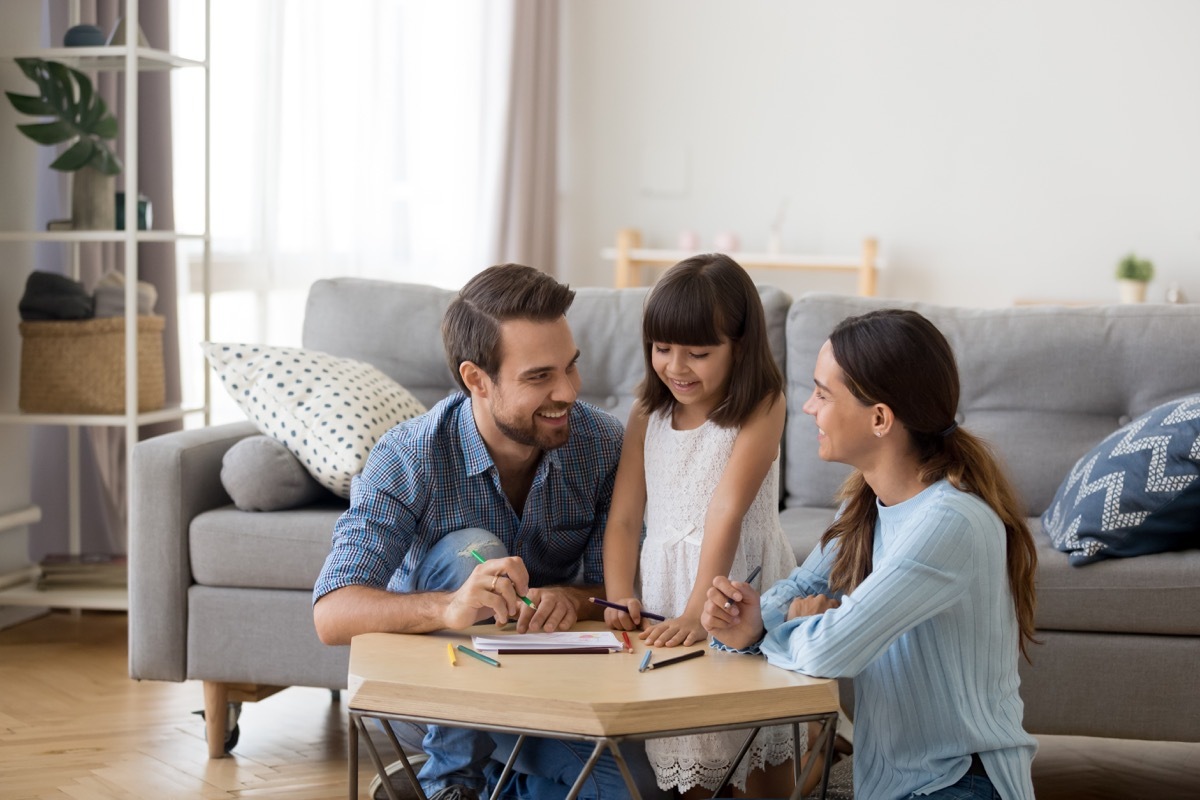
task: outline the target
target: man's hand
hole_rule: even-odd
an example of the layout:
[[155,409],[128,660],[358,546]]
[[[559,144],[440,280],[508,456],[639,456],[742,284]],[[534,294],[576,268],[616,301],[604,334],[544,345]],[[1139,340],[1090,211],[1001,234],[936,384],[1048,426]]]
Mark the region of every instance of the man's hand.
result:
[[786,617],[787,620],[821,614],[832,608],[836,608],[841,605],[840,601],[828,596],[819,594],[798,597],[791,601]]
[[517,626],[517,633],[563,631],[571,629],[578,618],[578,593],[564,587],[545,587],[529,590],[528,596],[537,608],[536,612],[518,599],[519,616]]
[[706,640],[708,635],[702,623],[699,615],[692,616],[686,614],[654,624],[641,633],[639,637],[649,645],[664,647],[685,646]]
[[457,590],[449,594],[449,602],[443,614],[443,628],[459,630],[476,624],[488,616],[484,611],[490,611],[498,626],[506,625],[510,617],[515,617],[523,610],[530,611],[519,598],[528,593],[528,573],[522,560],[518,557],[505,557],[490,560],[476,567],[466,582]]
[[753,587],[744,582],[733,582],[723,575],[716,575],[706,594],[706,601],[700,619],[704,628],[724,645],[737,649],[743,649],[761,640],[765,632],[761,614],[760,597]]

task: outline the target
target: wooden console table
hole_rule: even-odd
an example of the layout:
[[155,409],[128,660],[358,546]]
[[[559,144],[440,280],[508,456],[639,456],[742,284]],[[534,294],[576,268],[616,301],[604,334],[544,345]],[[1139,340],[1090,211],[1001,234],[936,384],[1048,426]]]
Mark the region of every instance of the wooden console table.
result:
[[[857,293],[861,296],[872,296],[876,295],[878,264],[878,241],[869,237],[863,240],[861,252],[858,256],[819,256],[741,252],[729,254],[746,269],[779,269],[809,271],[835,271],[857,273]],[[696,254],[690,251],[643,248],[641,231],[627,227],[618,231],[616,248],[603,248],[601,256],[614,261],[615,285],[619,288],[641,285],[643,267],[668,267]]]
[[[824,797],[837,722],[838,695],[836,681],[810,677],[769,665],[764,658],[710,650],[706,644],[668,650],[672,654],[705,648],[706,656],[658,670],[637,672],[646,645],[633,637],[635,653],[499,655],[500,669],[459,655],[457,667],[449,664],[446,645],[470,644],[470,633],[498,635],[492,624],[471,629],[418,635],[372,633],[353,637],[349,669],[349,797],[357,800],[358,748],[361,737],[380,776],[387,767],[367,733],[368,719],[451,725],[520,735],[504,773],[506,777],[528,735],[594,742],[594,750],[567,798],[574,798],[604,751],[612,753],[625,778],[632,798],[640,797],[618,748],[620,742],[711,731],[792,725],[794,733],[800,722],[820,721],[823,729],[811,748],[826,750],[820,791]],[[396,737],[389,736],[414,786],[416,776]],[[580,629],[604,629],[603,623],[592,621],[577,624]],[[382,781],[390,797],[394,793],[389,780]],[[797,775],[797,788],[805,776]]]

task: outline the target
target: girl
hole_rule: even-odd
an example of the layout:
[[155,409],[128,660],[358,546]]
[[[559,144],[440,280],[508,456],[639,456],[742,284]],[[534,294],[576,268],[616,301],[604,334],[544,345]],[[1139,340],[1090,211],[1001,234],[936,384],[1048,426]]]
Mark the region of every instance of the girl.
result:
[[814,375],[815,389],[803,408],[817,422],[819,457],[855,467],[842,489],[843,506],[818,547],[792,575],[759,596],[751,586],[718,576],[708,594],[703,624],[725,646],[760,649],[772,664],[823,677],[854,676],[856,699],[854,785],[855,798],[1032,798],[1031,763],[1037,744],[1022,728],[1023,705],[1019,695],[1018,659],[1033,636],[1035,545],[1008,480],[984,443],[956,424],[960,382],[952,351],[941,332],[917,312],[888,308],[840,322],[818,354]]
[[[788,575],[797,562],[778,520],[778,458],[785,413],[782,376],[770,353],[762,305],[753,282],[738,264],[725,255],[700,255],[669,268],[649,294],[643,316],[643,346],[647,372],[627,426],[603,547],[606,597],[628,607],[628,613],[607,608],[604,615],[610,626],[624,630],[644,628],[638,636],[652,646],[690,645],[708,638],[701,621],[706,591],[716,576],[734,575],[742,578],[761,565],[763,586]],[[729,732],[647,741],[646,748],[662,789],[716,789],[745,735]],[[791,736],[786,726],[762,730],[732,783],[746,791],[748,772],[756,770],[753,793],[780,796],[789,794]],[[668,617],[655,625],[642,616],[642,608]],[[644,519],[647,538],[641,548],[639,588],[639,547]]]

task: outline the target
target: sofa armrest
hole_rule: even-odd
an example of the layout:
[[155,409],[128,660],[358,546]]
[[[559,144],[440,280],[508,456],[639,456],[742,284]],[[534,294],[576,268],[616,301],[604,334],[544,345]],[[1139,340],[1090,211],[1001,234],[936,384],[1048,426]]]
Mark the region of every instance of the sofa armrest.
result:
[[137,443],[132,452],[132,484],[130,488],[129,583],[129,668],[132,679],[186,681],[187,593],[192,582],[189,555],[189,531],[192,520],[199,514],[231,502],[219,479],[224,454],[240,440],[259,432],[250,421],[218,426],[170,433]]

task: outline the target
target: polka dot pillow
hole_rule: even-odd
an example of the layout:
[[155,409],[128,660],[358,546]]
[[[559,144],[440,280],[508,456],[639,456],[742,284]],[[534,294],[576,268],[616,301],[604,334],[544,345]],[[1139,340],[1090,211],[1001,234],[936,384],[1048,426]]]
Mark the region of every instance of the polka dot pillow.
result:
[[398,423],[422,414],[426,410],[406,389],[369,364],[316,351],[293,348],[207,342],[201,347],[224,387],[261,432],[283,443],[319,483],[342,498],[349,498],[351,478],[362,470],[370,449],[385,432]]

